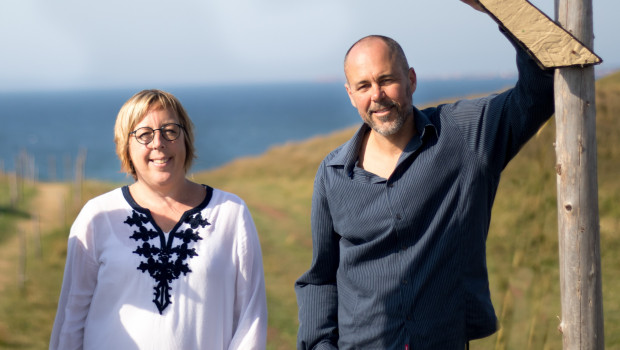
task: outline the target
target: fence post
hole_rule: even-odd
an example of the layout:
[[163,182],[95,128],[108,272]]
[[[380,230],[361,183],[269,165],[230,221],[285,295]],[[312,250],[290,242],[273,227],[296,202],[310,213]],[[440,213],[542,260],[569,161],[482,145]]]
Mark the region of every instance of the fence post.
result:
[[[594,66],[582,67],[558,68],[555,74],[555,101],[558,210],[559,250],[562,317],[560,328],[563,338],[563,349],[604,349],[603,318],[598,199],[595,107]],[[560,24],[588,47],[593,48],[592,0],[556,0],[556,13]]]

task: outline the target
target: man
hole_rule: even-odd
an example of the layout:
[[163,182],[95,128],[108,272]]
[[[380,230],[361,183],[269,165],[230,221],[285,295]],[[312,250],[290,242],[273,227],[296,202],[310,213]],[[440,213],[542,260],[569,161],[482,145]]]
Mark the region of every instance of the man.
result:
[[320,165],[315,180],[312,207],[313,256],[311,267],[296,283],[300,323],[298,337],[298,349],[465,349],[469,340],[488,336],[496,331],[497,321],[490,298],[486,265],[485,241],[488,232],[492,205],[502,170],[523,145],[553,113],[553,71],[542,71],[516,44],[519,79],[515,87],[501,94],[419,110],[412,105],[412,95],[416,88],[416,77],[397,42],[385,37],[371,35],[355,43],[345,57],[346,90],[364,122],[352,139],[329,154]]

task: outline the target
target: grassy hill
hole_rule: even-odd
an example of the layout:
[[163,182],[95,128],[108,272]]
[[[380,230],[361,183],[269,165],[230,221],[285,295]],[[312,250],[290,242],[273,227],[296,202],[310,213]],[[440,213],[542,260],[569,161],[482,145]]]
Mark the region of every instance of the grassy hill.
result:
[[[504,173],[495,205],[487,247],[492,298],[501,323],[499,332],[488,338],[473,342],[472,349],[562,349],[562,339],[558,330],[560,311],[556,202],[555,153],[553,146],[555,127],[552,120],[522,151],[510,164]],[[305,141],[274,147],[261,156],[237,160],[216,170],[194,174],[192,179],[239,195],[248,203],[258,229],[263,250],[269,311],[268,349],[293,349],[297,330],[297,307],[293,286],[295,280],[309,267],[312,251],[309,217],[313,178],[318,164],[327,153],[347,140],[355,132],[353,128]],[[616,253],[620,247],[620,183],[615,179],[620,171],[620,147],[614,142],[620,132],[620,123],[615,116],[620,115],[620,72],[597,81],[597,114],[599,198],[601,225],[601,242],[606,349],[620,349],[620,295],[613,292],[620,288],[620,279],[615,277],[620,271],[620,255]],[[43,252],[39,258],[30,253],[28,258],[29,278],[22,288],[12,285],[5,286],[0,301],[0,349],[43,349],[50,331],[63,268],[67,231],[65,227],[42,237]],[[83,198],[88,198],[116,185],[87,182],[84,186]],[[25,217],[22,211],[2,209],[0,223]],[[9,225],[0,227],[0,252],[10,233],[5,230]],[[70,224],[77,206],[68,215]],[[0,208],[8,208],[7,204],[0,202]],[[0,177],[0,185],[4,186],[5,178]]]

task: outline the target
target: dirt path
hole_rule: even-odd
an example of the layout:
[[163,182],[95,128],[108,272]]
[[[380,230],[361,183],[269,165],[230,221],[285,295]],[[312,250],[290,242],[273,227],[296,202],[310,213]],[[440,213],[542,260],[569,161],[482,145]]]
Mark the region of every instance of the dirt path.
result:
[[[69,184],[61,183],[36,183],[37,193],[33,199],[29,212],[31,218],[22,220],[17,224],[17,234],[14,235],[0,246],[0,295],[6,286],[16,283],[19,279],[19,253],[25,243],[27,249],[37,249],[38,239],[38,235],[42,236],[60,227],[65,224],[66,213],[65,206],[68,201],[69,191]],[[19,233],[25,233],[25,240]]]

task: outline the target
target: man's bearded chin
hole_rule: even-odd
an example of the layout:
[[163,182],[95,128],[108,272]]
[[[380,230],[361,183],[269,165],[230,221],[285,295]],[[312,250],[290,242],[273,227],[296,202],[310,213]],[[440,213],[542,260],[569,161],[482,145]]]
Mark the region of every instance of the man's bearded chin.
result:
[[[366,122],[374,131],[383,136],[390,136],[399,132],[405,123],[408,116],[413,114],[413,105],[409,106],[408,110],[404,109],[403,106],[393,101],[388,101],[369,108],[367,115]],[[394,112],[396,112],[395,118],[392,113],[382,117],[376,117],[376,121],[373,117],[374,112],[386,108],[392,108],[395,107]],[[378,125],[380,123],[390,123],[388,124]]]

